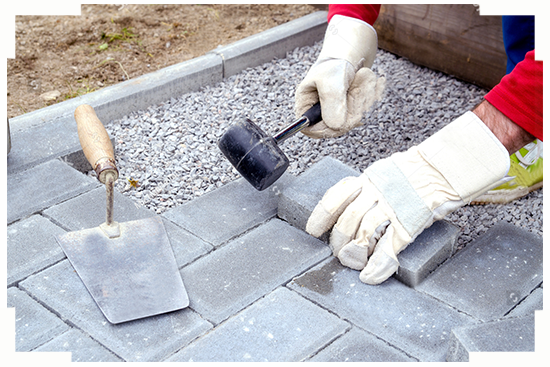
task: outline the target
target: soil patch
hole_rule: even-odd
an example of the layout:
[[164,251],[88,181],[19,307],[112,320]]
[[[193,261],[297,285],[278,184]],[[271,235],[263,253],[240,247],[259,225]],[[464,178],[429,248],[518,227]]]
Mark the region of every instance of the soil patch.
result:
[[111,5],[107,4],[95,5],[82,4],[81,16],[16,16],[16,58],[7,60],[7,114],[9,118],[81,95],[178,63],[200,56],[221,45],[225,45],[319,10],[317,6],[300,4],[238,5],[229,4],[201,5]]

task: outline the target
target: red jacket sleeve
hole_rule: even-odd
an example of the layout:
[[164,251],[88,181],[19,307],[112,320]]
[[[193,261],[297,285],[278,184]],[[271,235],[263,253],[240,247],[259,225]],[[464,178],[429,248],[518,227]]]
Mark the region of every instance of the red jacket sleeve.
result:
[[333,15],[337,15],[336,14],[350,17],[355,18],[362,20],[366,22],[372,26],[378,17],[380,11],[381,5],[379,4],[361,5],[363,4],[329,4],[328,19],[329,23]]
[[514,122],[532,135],[538,139],[543,140],[543,62],[534,60],[534,50],[527,53],[524,60],[517,64],[511,73],[505,76],[484,98]]

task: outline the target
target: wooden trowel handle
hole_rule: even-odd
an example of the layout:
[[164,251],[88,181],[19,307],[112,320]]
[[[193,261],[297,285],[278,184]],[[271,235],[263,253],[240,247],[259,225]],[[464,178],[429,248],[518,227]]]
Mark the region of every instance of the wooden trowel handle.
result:
[[113,182],[118,178],[118,171],[116,167],[113,147],[108,134],[103,125],[97,116],[93,108],[89,105],[84,104],[77,107],[74,114],[77,125],[77,129],[81,146],[87,159],[97,174],[99,181],[105,184],[107,174],[114,174]]

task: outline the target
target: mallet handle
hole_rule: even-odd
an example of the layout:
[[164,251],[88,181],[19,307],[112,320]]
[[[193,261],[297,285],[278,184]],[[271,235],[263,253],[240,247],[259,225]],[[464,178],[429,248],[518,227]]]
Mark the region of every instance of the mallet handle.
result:
[[272,138],[278,143],[279,143],[289,138],[298,132],[305,128],[313,125],[322,120],[320,101],[315,104],[309,110],[304,113],[303,116],[277,134]]

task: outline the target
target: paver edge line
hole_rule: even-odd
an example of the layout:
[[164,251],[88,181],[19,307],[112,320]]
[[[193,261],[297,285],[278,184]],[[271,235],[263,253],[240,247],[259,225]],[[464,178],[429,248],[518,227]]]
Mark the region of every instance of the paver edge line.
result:
[[[221,65],[220,77],[223,81],[224,58],[213,49],[205,54],[193,59],[182,62],[126,81],[88,94],[84,96],[69,100],[31,112],[17,116],[9,119],[11,135],[15,135],[20,131],[32,128],[41,124],[65,118],[71,118],[73,112],[76,105],[89,102],[98,105],[98,101],[104,100],[101,105],[106,105],[109,109],[113,110],[116,104],[111,98],[107,99],[102,96],[132,84],[141,84],[145,81],[149,81],[171,69],[181,68],[187,64],[197,63],[197,59],[212,57],[218,58]],[[304,16],[235,42],[223,47],[229,47],[238,48],[239,45],[249,43],[255,39],[263,37],[267,34],[271,36],[277,41],[278,37],[272,36],[282,32],[275,32],[274,30],[282,30],[288,33],[287,38],[304,35],[308,29],[314,28],[319,26],[317,18],[323,16],[326,22],[326,11],[318,11]],[[163,88],[171,83],[169,81],[163,81],[160,87],[158,85],[154,88]],[[139,89],[132,94],[145,93],[147,89]],[[187,74],[197,74],[201,70],[189,70]],[[259,46],[263,47],[264,42]],[[111,110],[108,114],[112,114]],[[249,50],[243,53],[250,52]]]

